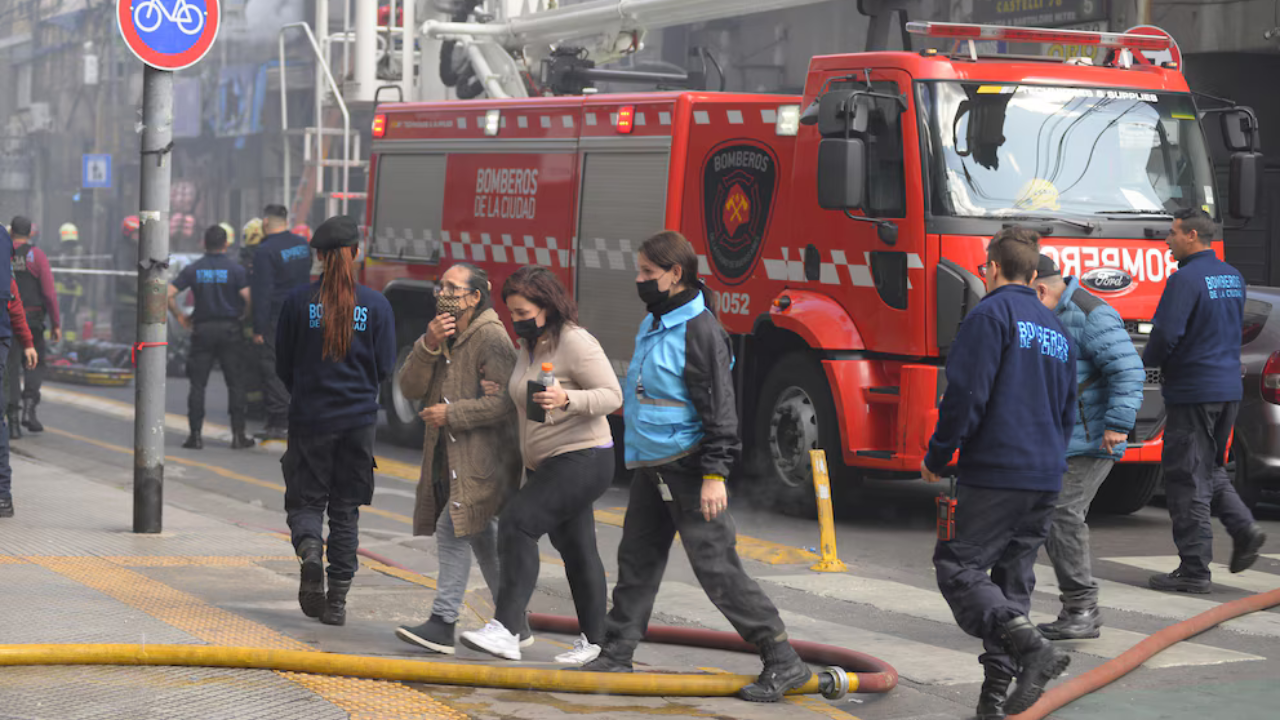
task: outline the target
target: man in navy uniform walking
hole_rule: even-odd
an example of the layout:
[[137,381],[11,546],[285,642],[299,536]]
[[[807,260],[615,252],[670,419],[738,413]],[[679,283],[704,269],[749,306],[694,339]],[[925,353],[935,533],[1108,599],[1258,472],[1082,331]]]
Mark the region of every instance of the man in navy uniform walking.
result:
[[1243,388],[1240,356],[1246,284],[1237,270],[1217,258],[1210,245],[1218,229],[1213,219],[1199,209],[1177,212],[1166,241],[1180,269],[1169,277],[1153,320],[1153,329],[1143,356],[1145,366],[1162,368],[1164,380],[1162,390],[1166,411],[1162,461],[1166,494],[1174,538],[1181,562],[1173,572],[1151,576],[1148,585],[1157,590],[1205,594],[1210,590],[1212,550],[1211,511],[1216,511],[1234,542],[1229,570],[1238,574],[1254,564],[1266,537],[1230,482],[1224,466]]
[[921,471],[926,481],[937,482],[959,448],[958,481],[953,537],[937,540],[934,557],[938,585],[961,629],[983,641],[985,678],[977,708],[978,720],[995,720],[1027,710],[1040,696],[1047,684],[1067,668],[1071,657],[1053,646],[1028,618],[1036,557],[1047,536],[1066,466],[1065,458],[1076,415],[1076,356],[1064,328],[1031,287],[1039,260],[1039,236],[1026,228],[1015,227],[1003,229],[988,243],[987,262],[980,268],[989,292],[964,320],[948,353],[945,390],[936,427]]
[[305,240],[288,230],[288,210],[280,205],[268,205],[264,210],[263,224],[266,235],[255,251],[250,276],[252,299],[253,341],[261,350],[264,402],[267,418],[263,436],[267,439],[284,439],[287,435],[290,394],[276,374],[276,345],[277,327],[284,301],[295,289],[309,285],[312,265],[311,251]]
[[[189,449],[201,449],[207,383],[215,360],[221,365],[228,392],[233,449],[250,448],[256,443],[245,434],[246,399],[244,385],[244,372],[239,362],[239,348],[243,339],[240,323],[250,297],[245,269],[227,255],[228,235],[222,227],[215,225],[206,230],[204,240],[206,255],[183,269],[168,289],[168,306],[181,325],[192,331],[190,351],[187,366],[189,382],[188,411],[190,434],[183,447]],[[177,294],[192,287],[194,295],[194,311],[189,319],[176,305]]]

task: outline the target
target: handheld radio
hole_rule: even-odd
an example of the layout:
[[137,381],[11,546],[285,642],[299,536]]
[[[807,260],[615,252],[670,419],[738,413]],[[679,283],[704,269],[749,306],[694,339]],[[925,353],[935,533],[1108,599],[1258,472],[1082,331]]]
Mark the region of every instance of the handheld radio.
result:
[[949,492],[938,496],[935,500],[937,509],[937,538],[942,541],[952,541],[955,536],[955,516],[957,504],[956,495],[956,481],[953,476],[950,480]]

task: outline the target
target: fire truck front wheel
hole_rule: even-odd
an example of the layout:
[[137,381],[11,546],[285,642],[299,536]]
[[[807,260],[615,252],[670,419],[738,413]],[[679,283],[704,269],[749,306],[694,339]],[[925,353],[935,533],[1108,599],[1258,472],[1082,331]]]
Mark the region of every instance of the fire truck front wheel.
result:
[[[425,425],[418,415],[420,410],[419,403],[404,396],[393,378],[386,383],[382,393],[383,403],[386,413],[391,439],[398,445],[409,447],[420,447],[424,439]],[[412,345],[407,345],[398,352],[396,367],[402,367],[412,349]]]
[[796,352],[781,358],[769,372],[760,392],[751,446],[753,474],[771,501],[786,514],[804,517],[816,517],[817,512],[809,452],[815,449],[826,449],[834,494],[839,483],[847,473],[841,460],[839,425],[832,394],[820,363],[806,352]]

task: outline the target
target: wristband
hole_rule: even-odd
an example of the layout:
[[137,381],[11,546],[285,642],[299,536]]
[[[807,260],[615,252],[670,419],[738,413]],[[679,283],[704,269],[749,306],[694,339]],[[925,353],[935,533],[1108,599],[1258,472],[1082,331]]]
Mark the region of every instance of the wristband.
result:
[[724,476],[716,474],[707,474],[703,476],[703,481],[710,481],[725,482],[726,478]]

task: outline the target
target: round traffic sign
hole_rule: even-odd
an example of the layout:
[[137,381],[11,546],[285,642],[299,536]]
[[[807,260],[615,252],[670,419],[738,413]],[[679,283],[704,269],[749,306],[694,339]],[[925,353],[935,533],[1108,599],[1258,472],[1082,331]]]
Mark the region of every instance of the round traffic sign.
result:
[[143,62],[158,69],[174,71],[192,66],[202,58],[212,46],[220,27],[220,0],[116,0],[118,27],[128,47]]
[[1154,65],[1162,65],[1167,62],[1177,63],[1177,67],[1181,72],[1183,59],[1180,49],[1172,35],[1163,29],[1152,25],[1139,25],[1125,31],[1125,34],[1131,34],[1158,37],[1166,37],[1172,42],[1168,49],[1160,51],[1134,51],[1135,58],[1140,58]]

